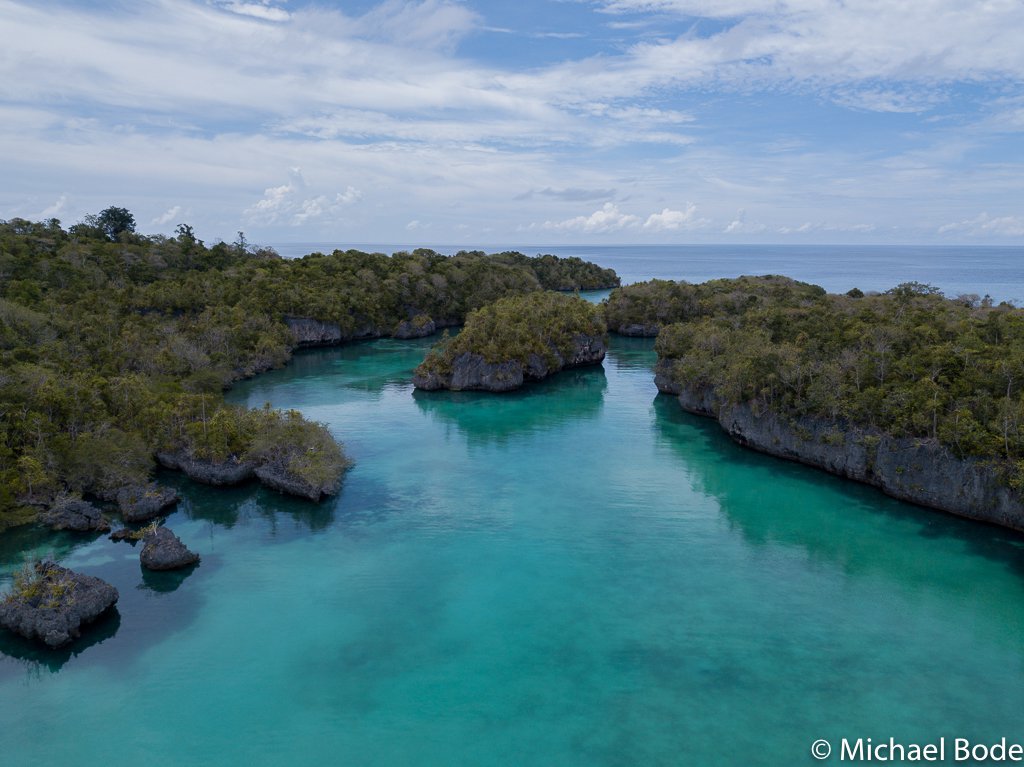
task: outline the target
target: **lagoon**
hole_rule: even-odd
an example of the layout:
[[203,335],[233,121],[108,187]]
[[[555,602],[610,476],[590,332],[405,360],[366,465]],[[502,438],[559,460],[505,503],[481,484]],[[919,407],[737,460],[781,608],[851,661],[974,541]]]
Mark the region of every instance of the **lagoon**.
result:
[[64,655],[46,654],[4,637],[0,646],[0,710],[6,765],[236,764],[481,765],[785,765],[806,762],[812,741],[865,737],[923,744],[947,735],[987,744],[1018,732],[1024,697],[1024,536],[893,501],[872,489],[736,447],[711,421],[688,415],[652,385],[653,341],[614,337],[604,367],[567,372],[510,395],[414,392],[408,379],[430,342],[385,340],[297,354],[291,366],[236,385],[228,399],[253,406],[293,407],[331,427],[356,461],[338,497],[316,507],[251,486],[227,491],[205,488],[168,474],[185,498],[168,523],[204,560],[190,576],[144,575],[128,545],[21,532],[0,553],[8,573],[26,547],[53,552],[68,566],[107,579],[120,589],[119,615]]

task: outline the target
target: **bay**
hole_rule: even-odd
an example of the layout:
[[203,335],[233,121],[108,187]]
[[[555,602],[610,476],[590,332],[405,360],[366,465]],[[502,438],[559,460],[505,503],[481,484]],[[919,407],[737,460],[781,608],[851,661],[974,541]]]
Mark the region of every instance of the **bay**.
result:
[[168,473],[185,498],[168,523],[204,560],[186,577],[144,575],[129,545],[20,532],[0,553],[8,573],[25,550],[50,551],[69,566],[105,578],[120,589],[119,614],[70,651],[48,654],[5,637],[0,642],[0,703],[5,765],[351,764],[356,765],[787,765],[806,762],[813,740],[864,737],[929,743],[942,736],[991,741],[1018,733],[1024,693],[1024,538],[1015,534],[900,503],[867,488],[738,448],[712,422],[683,413],[651,384],[652,341],[615,338],[604,367],[565,373],[512,395],[413,392],[408,379],[430,342],[384,340],[298,354],[288,367],[239,384],[228,396],[236,403],[294,408],[329,425],[356,461],[337,499],[316,506],[252,487],[214,491]]

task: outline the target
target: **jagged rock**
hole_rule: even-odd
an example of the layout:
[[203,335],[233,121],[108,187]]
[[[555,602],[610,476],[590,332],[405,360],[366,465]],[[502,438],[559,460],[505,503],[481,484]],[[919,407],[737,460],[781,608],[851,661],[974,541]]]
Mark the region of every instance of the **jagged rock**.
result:
[[31,640],[38,640],[53,648],[60,647],[79,637],[81,627],[93,621],[110,608],[119,599],[117,589],[98,578],[77,573],[50,562],[37,562],[34,566],[34,577],[21,591],[10,594],[0,605],[0,626]]
[[482,355],[470,352],[461,353],[452,361],[450,376],[432,370],[418,371],[414,374],[413,383],[416,388],[430,391],[439,389],[464,390],[481,390],[493,392],[505,392],[520,388],[526,380],[538,380],[566,368],[600,363],[604,359],[607,347],[603,337],[578,334],[574,337],[572,351],[567,358],[552,347],[550,360],[536,353],[530,354],[525,365],[518,359],[489,364]]
[[980,460],[959,457],[933,439],[895,437],[875,429],[867,429],[836,421],[806,416],[791,419],[750,403],[729,404],[720,400],[711,388],[689,386],[674,380],[667,365],[660,365],[655,381],[663,392],[676,394],[681,406],[689,412],[713,417],[735,442],[755,450],[815,467],[837,475],[875,486],[890,496],[962,516],[1024,531],[1024,498],[1000,479],[998,468]]
[[130,522],[137,522],[150,520],[160,515],[177,503],[179,496],[174,490],[151,483],[147,485],[138,485],[121,488],[117,493],[116,498],[120,510],[125,521]]
[[217,463],[194,458],[184,451],[161,451],[156,454],[157,461],[164,467],[182,471],[191,479],[200,483],[218,486],[235,485],[252,478],[256,467],[254,463],[246,461],[239,461],[234,455],[225,461]]
[[79,498],[71,496],[60,496],[48,510],[39,516],[41,522],[55,530],[66,530],[78,532],[108,532],[111,528],[110,524],[103,516],[100,510],[92,504]]
[[436,332],[437,326],[434,320],[428,317],[422,315],[416,317],[411,320],[402,321],[396,327],[392,335],[397,339],[410,339],[426,337]]
[[333,345],[341,343],[345,338],[339,325],[335,323],[321,321],[309,318],[293,317],[285,317],[284,321],[293,334],[297,346],[302,347]]
[[199,555],[189,550],[173,532],[168,528],[161,526],[152,531],[145,534],[142,540],[144,545],[140,555],[140,561],[143,567],[152,570],[166,570],[179,569],[194,564],[200,560]]
[[323,496],[332,494],[337,491],[337,487],[325,488],[311,483],[289,472],[285,468],[274,463],[268,463],[258,467],[255,472],[258,479],[266,486],[276,491],[308,499],[314,501],[319,501]]
[[135,536],[136,532],[128,528],[121,528],[114,531],[109,536],[110,540],[117,542],[124,541],[132,541],[136,540]]
[[643,324],[635,323],[622,325],[617,328],[609,328],[614,332],[620,335],[632,337],[656,337],[661,329],[661,325],[657,324]]

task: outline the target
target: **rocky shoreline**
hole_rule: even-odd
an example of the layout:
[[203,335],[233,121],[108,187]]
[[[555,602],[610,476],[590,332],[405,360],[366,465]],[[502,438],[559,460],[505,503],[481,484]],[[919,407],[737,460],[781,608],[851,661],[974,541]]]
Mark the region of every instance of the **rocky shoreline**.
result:
[[896,437],[881,432],[818,418],[805,417],[790,419],[769,411],[760,411],[749,403],[729,404],[721,402],[711,389],[679,385],[668,376],[663,364],[658,365],[655,382],[661,392],[676,396],[682,408],[688,412],[716,419],[723,430],[738,444],[777,457],[797,462],[875,487],[892,497],[959,516],[1024,531],[1024,499],[1001,480],[998,469],[989,463],[969,458],[960,458],[934,440]]
[[599,364],[604,360],[608,346],[603,337],[578,334],[573,338],[572,354],[565,356],[552,346],[550,360],[538,354],[531,354],[525,364],[519,360],[513,359],[489,364],[482,355],[466,351],[453,359],[450,373],[441,373],[434,371],[419,371],[414,375],[413,383],[416,388],[428,391],[447,389],[454,391],[473,390],[496,392],[506,392],[520,388],[526,381],[538,381],[564,369]]

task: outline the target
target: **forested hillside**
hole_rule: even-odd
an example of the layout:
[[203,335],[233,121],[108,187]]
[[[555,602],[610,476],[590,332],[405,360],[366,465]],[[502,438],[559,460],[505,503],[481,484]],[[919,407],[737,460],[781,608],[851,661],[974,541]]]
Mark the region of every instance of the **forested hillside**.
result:
[[340,325],[345,338],[359,330],[388,336],[399,323],[424,315],[446,322],[460,322],[468,312],[501,297],[549,288],[609,287],[618,283],[614,273],[575,259],[530,259],[518,254],[463,253],[449,258],[424,249],[390,256],[348,250],[285,261],[270,249],[253,249],[243,241],[205,246],[188,226],[179,226],[175,237],[138,235],[129,211],[113,207],[65,230],[58,222],[0,221],[0,527],[30,519],[64,490],[112,499],[120,488],[146,481],[158,450],[214,461],[267,460],[270,432],[286,446],[274,452],[274,460],[321,487],[330,488],[348,461],[322,428],[293,413],[282,415],[225,406],[220,392],[233,381],[286,363],[297,340],[283,320],[286,316],[308,317]]
[[[1024,310],[971,296],[949,299],[932,287],[915,283],[900,285],[880,295],[865,295],[855,289],[844,295],[831,295],[816,287],[776,277],[713,281],[700,285],[646,287],[633,305],[625,288],[618,297],[617,315],[641,322],[681,320],[662,328],[656,341],[660,373],[677,386],[713,391],[721,403],[748,403],[794,419],[809,415],[840,424],[869,428],[897,437],[910,437],[939,442],[959,456],[981,458],[998,464],[1007,483],[1019,489],[1024,483]],[[658,291],[668,298],[661,302],[649,300]],[[689,300],[670,302],[682,294]]]

